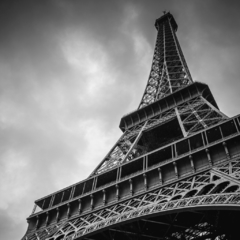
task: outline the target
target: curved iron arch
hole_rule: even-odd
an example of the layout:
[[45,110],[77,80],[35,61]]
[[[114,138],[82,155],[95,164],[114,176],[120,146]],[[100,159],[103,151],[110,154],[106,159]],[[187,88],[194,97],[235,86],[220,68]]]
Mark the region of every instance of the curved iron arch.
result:
[[224,181],[222,182],[221,182],[215,185],[215,187],[210,190],[211,195],[212,194],[216,194],[221,192],[230,185],[230,181]]
[[195,209],[206,210],[210,208],[213,209],[228,209],[240,210],[240,193],[233,193],[229,194],[214,194],[198,196],[162,203],[156,203],[147,205],[140,208],[123,213],[117,216],[111,217],[89,225],[76,231],[76,233],[65,240],[71,240],[79,238],[84,236],[85,237],[92,234],[103,230],[116,225],[129,222],[134,221],[141,218],[145,218],[156,215],[164,214],[168,214],[174,212],[186,211],[193,208]]
[[225,190],[224,188],[223,194],[224,193],[236,192],[239,188],[239,186],[237,185],[232,185],[228,186]]

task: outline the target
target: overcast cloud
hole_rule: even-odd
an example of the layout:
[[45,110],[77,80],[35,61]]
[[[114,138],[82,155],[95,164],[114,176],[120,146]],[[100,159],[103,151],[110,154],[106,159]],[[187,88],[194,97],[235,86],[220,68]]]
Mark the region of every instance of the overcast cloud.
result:
[[26,218],[30,215],[35,200],[85,178],[89,175],[121,135],[118,125],[121,117],[125,114],[136,109],[142,96],[150,70],[153,52],[157,33],[154,27],[155,19],[161,16],[164,10],[170,11],[174,16],[179,26],[177,34],[193,78],[209,85],[221,110],[230,117],[239,113],[240,66],[240,19],[238,1],[199,1],[123,0],[119,1],[115,0],[24,0],[20,1],[6,0],[0,2],[0,194],[0,239],[20,240],[27,228]]

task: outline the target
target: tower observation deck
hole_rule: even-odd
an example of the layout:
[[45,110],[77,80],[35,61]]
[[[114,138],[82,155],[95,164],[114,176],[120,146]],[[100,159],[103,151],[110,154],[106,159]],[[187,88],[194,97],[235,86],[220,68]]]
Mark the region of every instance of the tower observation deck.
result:
[[178,26],[172,14],[166,13],[156,20],[157,38],[150,72],[146,87],[137,110],[123,116],[120,122],[120,128],[123,134],[106,156],[86,179],[35,201],[35,206],[31,215],[27,218],[28,224],[28,229],[22,240],[70,240],[77,239],[94,240],[107,239],[112,240],[129,239],[154,240],[171,239],[203,240],[238,239],[240,234],[238,229],[240,213],[240,115],[230,118],[221,112],[207,84],[193,81],[176,34]]

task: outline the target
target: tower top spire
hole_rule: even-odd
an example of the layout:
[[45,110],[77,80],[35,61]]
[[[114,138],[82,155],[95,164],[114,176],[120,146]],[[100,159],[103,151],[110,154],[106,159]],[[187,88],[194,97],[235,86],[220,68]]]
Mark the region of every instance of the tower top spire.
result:
[[153,58],[152,66],[150,72],[149,78],[147,82],[147,85],[140,103],[139,108],[142,108],[158,100],[167,96],[184,87],[185,87],[193,82],[192,78],[180,46],[177,38],[176,33],[178,26],[172,14],[164,11],[164,15],[157,19],[156,18],[155,26],[158,32],[157,37]]
[[155,26],[157,30],[159,29],[159,25],[169,19],[174,30],[176,32],[178,28],[178,26],[173,16],[170,12],[163,11],[164,15],[157,19],[156,18],[155,25]]

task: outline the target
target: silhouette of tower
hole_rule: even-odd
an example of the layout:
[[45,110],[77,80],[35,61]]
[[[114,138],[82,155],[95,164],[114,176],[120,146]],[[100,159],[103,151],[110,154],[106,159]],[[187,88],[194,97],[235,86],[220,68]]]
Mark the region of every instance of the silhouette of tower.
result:
[[59,240],[86,239],[90,240],[107,239],[111,240],[126,239],[158,240],[163,239],[212,239],[216,240],[225,239],[235,239],[239,236],[238,229],[238,221],[240,214],[240,116],[229,118],[220,111],[209,88],[206,84],[193,81],[177,38],[176,33],[178,26],[171,13],[166,13],[156,21],[155,26],[158,32],[149,79],[138,109],[122,118],[120,122],[120,128],[124,133],[117,142],[88,178],[73,185],[35,201],[35,207],[32,213],[28,218],[28,229],[23,240]]

